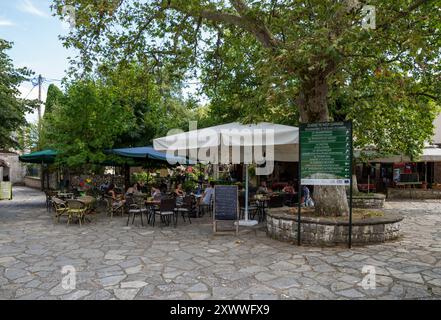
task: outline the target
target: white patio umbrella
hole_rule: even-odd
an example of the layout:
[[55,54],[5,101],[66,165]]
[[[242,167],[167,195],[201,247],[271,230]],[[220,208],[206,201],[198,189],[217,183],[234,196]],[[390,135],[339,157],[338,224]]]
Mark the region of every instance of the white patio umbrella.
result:
[[[422,155],[418,157],[413,160],[415,162],[441,162],[441,148],[434,146],[425,146]],[[369,160],[369,162],[388,163],[393,163],[410,162],[412,161],[409,156],[399,155],[392,155],[386,157]]]
[[[257,224],[257,221],[250,221],[248,215],[248,195],[249,185],[248,164],[255,163],[261,164],[264,160],[290,162],[298,162],[298,154],[299,132],[297,127],[269,123],[247,124],[242,124],[237,122],[175,134],[153,140],[154,149],[161,151],[165,151],[173,155],[186,156],[192,160],[221,164],[230,163],[244,163],[246,171],[245,214],[245,220],[240,222],[241,225],[252,225]],[[255,172],[259,175],[259,169]]]

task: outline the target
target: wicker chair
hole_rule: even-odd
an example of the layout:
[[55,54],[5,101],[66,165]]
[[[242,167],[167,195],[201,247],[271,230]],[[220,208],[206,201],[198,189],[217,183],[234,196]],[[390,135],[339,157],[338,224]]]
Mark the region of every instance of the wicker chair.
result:
[[54,212],[54,222],[60,222],[60,217],[66,214],[67,214],[68,208],[65,201],[55,197],[53,197],[51,201]]
[[107,212],[107,214],[111,216],[112,219],[115,214],[121,214],[122,217],[124,214],[124,203],[117,201],[110,196],[109,195],[105,195],[104,198],[106,202]]
[[81,227],[82,222],[84,222],[85,214],[87,209],[86,205],[82,202],[78,200],[70,199],[68,199],[67,202],[68,210],[67,208],[68,220],[67,225],[69,225],[72,220],[73,217],[76,217],[78,220]]

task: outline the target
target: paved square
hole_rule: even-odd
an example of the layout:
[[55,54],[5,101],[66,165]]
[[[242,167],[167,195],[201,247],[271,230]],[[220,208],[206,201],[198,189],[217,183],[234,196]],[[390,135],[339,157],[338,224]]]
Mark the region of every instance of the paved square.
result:
[[[417,201],[387,202],[387,209],[398,211],[405,215],[403,226],[403,238],[396,242],[352,249],[299,247],[267,238],[263,230],[242,234],[237,238],[233,236],[213,236],[209,220],[194,220],[192,225],[179,221],[178,228],[162,227],[125,227],[126,219],[116,218],[112,220],[104,215],[98,216],[96,221],[81,228],[77,225],[54,224],[44,205],[44,195],[39,191],[17,186],[14,190],[14,201],[0,201],[0,299],[441,299],[441,201]],[[364,266],[375,266],[376,289],[364,289],[361,285]],[[63,277],[71,275],[69,265],[76,270],[76,288],[66,290],[62,285]]]

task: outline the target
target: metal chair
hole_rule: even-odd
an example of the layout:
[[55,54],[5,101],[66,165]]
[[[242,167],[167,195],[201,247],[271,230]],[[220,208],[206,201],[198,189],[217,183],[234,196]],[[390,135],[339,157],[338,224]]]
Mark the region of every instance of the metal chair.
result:
[[285,205],[289,207],[293,207],[297,202],[297,195],[295,194],[290,194],[286,193],[288,194],[284,194],[284,205]]
[[[210,217],[212,216],[213,208],[213,196],[214,195],[210,194],[210,198],[208,203],[200,203],[199,206],[199,216],[204,216],[207,210],[209,211]],[[201,200],[203,200],[202,198]]]
[[159,215],[162,223],[164,223],[168,226],[169,226],[172,220],[172,219],[175,220],[174,226],[176,227],[177,222],[175,218],[176,212],[176,199],[172,198],[164,198],[166,199],[162,199],[159,208],[155,209],[154,212],[152,219],[152,224],[154,227],[155,223],[155,219],[156,215]]
[[[245,218],[244,217],[245,211],[245,197],[244,195],[240,195],[239,198],[239,211],[241,219]],[[254,219],[255,215],[257,214],[259,209],[257,205],[255,204],[251,204],[249,200],[248,206],[248,210],[251,219]]]
[[136,215],[140,215],[141,221],[142,226],[144,226],[143,219],[143,213],[147,213],[147,209],[139,205],[133,196],[126,198],[126,203],[125,203],[128,210],[128,213],[127,226],[129,225],[130,217],[133,216],[132,221],[132,226],[134,223]]
[[268,207],[271,208],[276,208],[283,207],[284,205],[284,196],[278,195],[275,195],[271,196],[268,202]]
[[58,194],[54,191],[50,190],[45,190],[46,200],[46,208],[48,212],[53,208],[53,206],[52,199]]
[[185,216],[186,214],[191,225],[191,216],[195,211],[195,202],[193,197],[189,195],[183,198],[183,201],[181,205],[177,207],[176,211],[181,214],[184,221],[185,223],[186,221]]
[[86,214],[87,207],[84,203],[78,200],[73,199],[69,199],[67,200],[67,204],[68,210],[67,208],[68,220],[67,225],[69,225],[72,220],[73,217],[76,217],[78,220],[81,228],[82,220],[84,223],[85,212]]

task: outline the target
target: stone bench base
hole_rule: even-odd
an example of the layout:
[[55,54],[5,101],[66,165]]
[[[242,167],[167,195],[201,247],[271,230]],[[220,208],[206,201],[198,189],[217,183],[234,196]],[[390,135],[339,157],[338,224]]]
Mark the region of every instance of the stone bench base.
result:
[[362,196],[354,195],[353,198],[353,208],[377,209],[381,209],[384,208],[384,204],[385,202],[386,196],[382,194],[370,194],[369,197],[366,193],[366,195],[360,195]]

